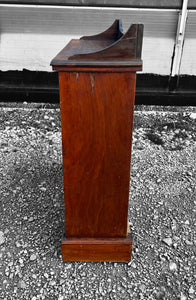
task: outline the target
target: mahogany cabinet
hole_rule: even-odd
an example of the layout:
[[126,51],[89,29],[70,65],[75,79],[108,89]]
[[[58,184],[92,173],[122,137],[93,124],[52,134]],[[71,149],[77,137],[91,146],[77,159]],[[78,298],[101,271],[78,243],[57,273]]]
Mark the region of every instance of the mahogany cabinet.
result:
[[131,260],[132,237],[127,225],[129,192],[132,132],[136,76],[136,72],[142,69],[141,55],[143,28],[143,24],[132,24],[126,33],[122,32],[121,22],[117,19],[110,28],[96,36],[85,36],[78,40],[73,40],[52,60],[51,65],[59,74],[60,102],[61,116],[64,187],[65,217],[65,237],[62,242],[62,256],[64,261],[127,261]]

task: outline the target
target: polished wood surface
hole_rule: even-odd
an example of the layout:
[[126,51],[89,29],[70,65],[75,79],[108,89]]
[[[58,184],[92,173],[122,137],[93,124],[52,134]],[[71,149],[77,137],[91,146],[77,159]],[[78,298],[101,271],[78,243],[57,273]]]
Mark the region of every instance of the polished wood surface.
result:
[[130,261],[131,257],[132,247],[132,238],[131,234],[128,234],[127,238],[123,238],[107,239],[108,238],[100,239],[90,239],[80,238],[82,239],[72,238],[73,239],[64,238],[62,242],[62,257],[64,261],[106,261],[121,262],[125,262]]
[[127,221],[130,173],[131,143],[135,87],[135,73],[78,73],[60,72],[59,76],[63,153],[65,209],[66,231],[66,237],[125,237],[127,233]]
[[142,65],[141,56],[142,43],[143,29],[143,24],[131,24],[131,25],[125,34],[123,34],[122,29],[122,25],[120,20],[116,20],[110,28],[102,33],[92,36],[87,37],[85,36],[79,39],[71,40],[65,48],[52,60],[51,64],[56,71],[59,66],[84,66],[88,67],[93,66],[101,66],[105,67],[117,65],[131,66],[132,64],[136,64],[138,66],[138,70],[141,70]]
[[111,42],[113,42],[117,40],[121,37],[123,36],[123,31],[122,24],[121,20],[117,19],[118,20],[115,20],[113,24],[106,30],[105,31],[95,35],[89,36],[84,36],[79,40],[111,40]]
[[132,72],[141,71],[141,62],[134,61],[129,65],[124,64],[119,61],[115,61],[110,64],[110,66],[101,66],[98,62],[97,65],[87,67],[84,65],[83,67],[82,64],[78,66],[71,65],[67,66],[63,65],[55,66],[55,70],[57,71],[74,72],[99,72],[106,73],[110,72],[111,73],[116,72],[120,73],[121,72]]
[[124,35],[121,22],[117,19],[109,29],[97,35],[83,37],[79,40],[72,40],[51,62],[53,69],[59,71],[60,100],[61,114],[64,185],[65,217],[65,237],[62,243],[62,256],[64,261],[129,261],[131,257],[132,241],[131,234],[127,225],[130,174],[132,130],[136,77],[136,71],[142,68],[141,55],[143,24],[132,24]]

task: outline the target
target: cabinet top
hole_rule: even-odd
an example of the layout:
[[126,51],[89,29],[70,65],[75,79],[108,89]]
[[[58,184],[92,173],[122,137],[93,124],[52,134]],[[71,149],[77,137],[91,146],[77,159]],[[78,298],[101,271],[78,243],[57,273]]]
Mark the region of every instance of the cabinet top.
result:
[[120,20],[115,20],[115,22],[105,31],[99,34],[92,36],[84,36],[79,39],[72,39],[57,55],[51,62],[53,70],[65,70],[69,69],[73,71],[78,68],[84,70],[87,68],[113,68],[128,68],[129,70],[138,71],[142,69],[142,63],[141,56],[143,33],[143,24],[131,24],[127,32],[123,34],[121,22]]

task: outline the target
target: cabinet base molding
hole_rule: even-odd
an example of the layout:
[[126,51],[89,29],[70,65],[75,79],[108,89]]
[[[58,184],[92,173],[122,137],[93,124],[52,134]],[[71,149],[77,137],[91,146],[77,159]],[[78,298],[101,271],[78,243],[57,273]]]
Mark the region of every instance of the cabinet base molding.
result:
[[132,246],[132,236],[129,232],[126,238],[64,238],[61,245],[62,251],[62,255],[63,261],[92,261],[97,262],[102,261],[123,262],[127,262],[131,260]]

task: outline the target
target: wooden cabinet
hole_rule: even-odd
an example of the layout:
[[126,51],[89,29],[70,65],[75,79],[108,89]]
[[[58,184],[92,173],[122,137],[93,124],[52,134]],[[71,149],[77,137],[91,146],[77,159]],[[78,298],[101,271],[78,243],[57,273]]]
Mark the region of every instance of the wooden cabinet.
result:
[[127,223],[130,173],[131,148],[136,72],[142,69],[141,52],[143,24],[132,24],[127,32],[123,35],[120,21],[116,20],[108,30],[96,36],[83,37],[79,40],[72,40],[51,62],[53,69],[59,72],[60,101],[61,115],[64,186],[65,214],[65,237],[62,242],[62,255],[64,261],[129,261],[131,257],[132,239],[131,233],[127,233]]

